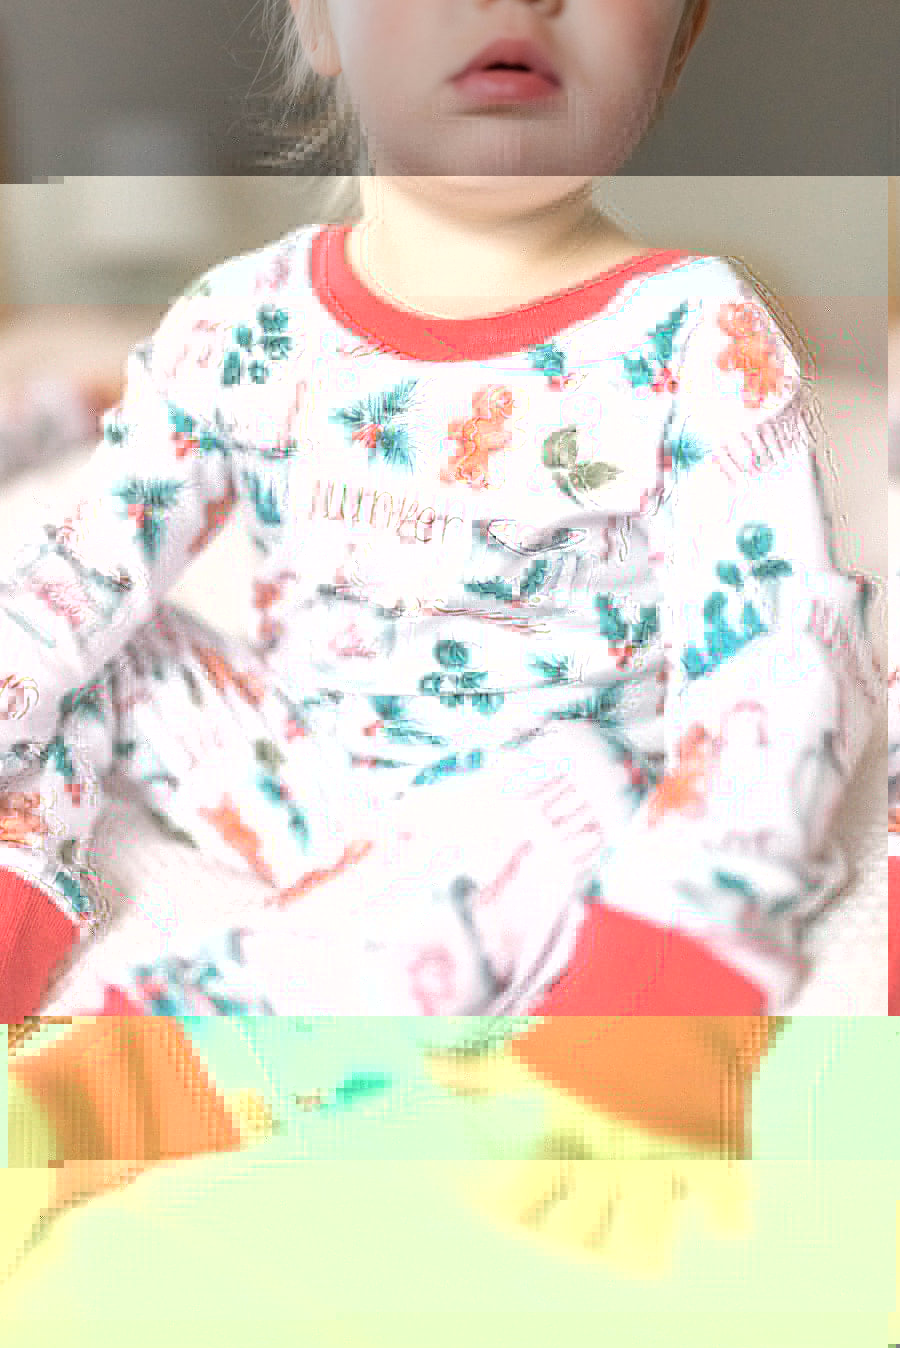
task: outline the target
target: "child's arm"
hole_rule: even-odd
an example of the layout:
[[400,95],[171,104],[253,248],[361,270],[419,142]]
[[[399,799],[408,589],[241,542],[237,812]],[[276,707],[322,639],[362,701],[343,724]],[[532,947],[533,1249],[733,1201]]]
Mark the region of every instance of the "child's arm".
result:
[[[900,624],[895,618],[889,625],[888,650],[888,847],[890,856],[900,856]],[[894,571],[889,579],[889,612],[895,616],[900,611],[900,572]]]
[[[54,801],[41,798],[29,784],[37,757],[56,736],[65,700],[90,693],[92,680],[150,618],[155,607],[222,524],[235,502],[230,452],[212,430],[218,368],[198,368],[197,346],[210,344],[210,331],[195,332],[205,299],[201,296],[175,303],[151,341],[135,348],[128,359],[126,388],[121,403],[104,417],[104,438],[81,473],[67,507],[40,528],[0,576],[0,1021],[11,1022],[37,1011],[52,973],[95,919],[94,896],[81,891],[82,869],[64,876],[71,904],[44,889],[42,843],[53,823]],[[98,698],[97,716],[110,717],[113,710]]]
[[816,454],[818,407],[811,384],[762,298],[723,260],[709,259],[694,271],[700,289],[675,337],[659,331],[656,344],[669,355],[676,396],[665,443],[665,491],[650,520],[652,556],[665,574],[661,630],[670,667],[664,715],[666,774],[637,810],[621,842],[597,875],[603,898],[611,907],[693,935],[719,959],[750,978],[765,994],[762,1010],[786,1007],[807,967],[801,940],[803,925],[845,882],[845,864],[830,827],[869,736],[883,693],[883,681],[869,636],[868,615],[878,582],[839,570],[822,480],[827,458]]

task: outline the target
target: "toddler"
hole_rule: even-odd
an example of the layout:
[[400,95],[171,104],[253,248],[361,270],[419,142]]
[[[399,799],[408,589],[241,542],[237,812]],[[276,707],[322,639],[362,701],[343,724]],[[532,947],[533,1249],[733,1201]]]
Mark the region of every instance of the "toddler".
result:
[[[889,1015],[900,1015],[900,627],[896,618],[900,610],[900,570],[892,556],[888,587],[889,605],[888,694],[888,863],[889,909]],[[895,313],[889,343],[889,382],[888,415],[890,470],[894,478],[892,489],[896,491],[896,476],[900,463],[900,386],[900,338]]]
[[[846,878],[828,829],[866,741],[881,688],[867,623],[875,582],[838,569],[817,456],[815,398],[801,352],[758,284],[731,259],[640,247],[593,210],[589,177],[363,177],[361,212],[355,223],[307,227],[218,266],[188,290],[129,361],[127,386],[70,506],[46,526],[0,584],[0,1017],[13,1021],[42,1007],[53,971],[105,922],[89,844],[109,773],[123,772],[176,837],[259,877],[268,892],[260,914],[240,929],[199,931],[188,910],[159,948],[116,963],[93,950],[93,1004],[58,1009],[108,1013],[295,1014],[759,1013],[788,1006],[807,967],[803,930]],[[226,637],[164,600],[167,590],[237,508],[260,556],[253,591],[259,626],[251,643]],[[653,82],[647,47],[678,28],[678,5],[598,7],[634,84],[603,112],[604,135],[616,135]],[[344,6],[332,4],[338,44],[354,40]]]

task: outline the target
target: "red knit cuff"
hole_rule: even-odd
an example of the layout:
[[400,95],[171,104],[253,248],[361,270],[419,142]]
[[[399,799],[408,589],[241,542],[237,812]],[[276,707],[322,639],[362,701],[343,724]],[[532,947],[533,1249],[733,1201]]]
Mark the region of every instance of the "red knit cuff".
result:
[[900,1015],[900,857],[888,857],[888,868],[889,925],[888,932],[888,1015]]
[[701,942],[678,930],[667,928],[600,904],[590,906],[578,934],[575,953],[568,969],[530,1014],[539,1015],[758,1015],[767,1012],[767,992],[738,971],[718,960]]
[[0,869],[0,1023],[19,1022],[26,1016],[38,1013],[54,971],[78,940],[78,928],[42,890],[14,872]]

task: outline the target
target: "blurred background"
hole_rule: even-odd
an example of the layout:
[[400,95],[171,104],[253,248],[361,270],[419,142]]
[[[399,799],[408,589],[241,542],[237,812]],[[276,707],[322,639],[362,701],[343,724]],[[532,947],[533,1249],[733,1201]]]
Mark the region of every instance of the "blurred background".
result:
[[[890,469],[892,480],[900,479],[900,178],[888,179],[889,207],[889,291],[888,396]],[[889,500],[891,512],[891,536],[895,538],[900,526],[900,495],[893,495]],[[892,493],[900,489],[892,486]]]
[[[270,103],[276,76],[274,56],[261,25],[260,0],[81,0],[73,5],[55,0],[0,0],[0,181],[29,182],[56,176],[247,174],[262,149],[253,131],[253,117]],[[626,173],[751,174],[886,174],[898,171],[897,101],[893,91],[900,12],[895,0],[867,0],[862,8],[841,0],[714,0],[713,12],[666,116],[627,166]]]

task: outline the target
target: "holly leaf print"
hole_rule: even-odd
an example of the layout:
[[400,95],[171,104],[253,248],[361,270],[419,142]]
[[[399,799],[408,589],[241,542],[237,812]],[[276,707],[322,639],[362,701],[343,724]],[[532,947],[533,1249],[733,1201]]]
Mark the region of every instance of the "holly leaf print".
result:
[[675,338],[685,320],[688,310],[688,303],[684,302],[675,310],[666,319],[649,333],[647,343],[650,349],[637,356],[623,356],[623,364],[626,375],[634,388],[645,388],[655,384],[661,372],[667,370],[674,352]]
[[652,342],[660,364],[666,365],[670,363],[674,350],[674,343],[675,337],[685,321],[688,310],[687,302],[683,302],[679,308],[672,312],[664,323],[657,326],[652,335]]
[[566,361],[564,352],[554,341],[534,345],[528,353],[530,363],[535,369],[549,378],[560,377],[564,374]]
[[532,657],[529,663],[531,667],[542,679],[545,683],[553,685],[568,682],[571,678],[569,657],[562,656],[552,660],[547,660],[541,657]]
[[689,470],[701,462],[705,456],[707,450],[701,441],[686,431],[680,437],[677,444],[671,449],[671,460],[676,471],[685,471]]
[[260,523],[269,526],[276,526],[282,524],[282,518],[280,514],[272,485],[264,492],[261,479],[255,472],[247,471],[243,473],[243,480],[247,488],[256,516]]
[[642,388],[651,385],[655,377],[654,368],[644,356],[638,357],[622,357],[625,371],[633,387]]

